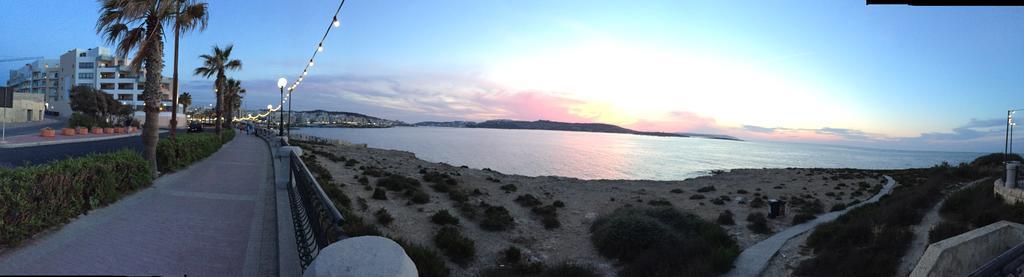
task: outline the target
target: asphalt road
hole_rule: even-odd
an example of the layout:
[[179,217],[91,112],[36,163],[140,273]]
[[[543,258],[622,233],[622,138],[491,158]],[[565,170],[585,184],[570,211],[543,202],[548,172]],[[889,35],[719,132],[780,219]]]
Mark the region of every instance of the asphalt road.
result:
[[[0,167],[10,168],[19,166],[40,164],[71,157],[77,157],[95,153],[103,153],[114,152],[123,149],[130,149],[141,153],[143,147],[141,137],[137,136],[114,139],[97,141],[73,143],[50,145],[16,148],[0,148]],[[167,137],[169,133],[161,133],[160,136],[162,140]],[[41,127],[35,125],[36,130]]]
[[41,129],[48,127],[59,130],[59,129],[67,126],[67,122],[63,121],[52,122],[52,123],[36,125],[15,127],[11,127],[15,124],[11,124],[6,128],[5,135],[9,137],[13,136],[29,134],[38,134]]

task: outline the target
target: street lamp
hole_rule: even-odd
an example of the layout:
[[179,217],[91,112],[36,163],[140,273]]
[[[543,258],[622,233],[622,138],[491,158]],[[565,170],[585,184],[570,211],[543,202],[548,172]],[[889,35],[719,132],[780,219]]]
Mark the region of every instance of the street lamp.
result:
[[[283,105],[284,97],[284,88],[287,83],[287,80],[283,77],[282,77],[278,79],[277,84],[280,90],[280,103],[279,107]],[[280,114],[279,131],[279,136],[284,136],[284,114],[282,113],[278,113]]]
[[265,118],[266,123],[268,131],[270,128],[270,115],[272,108],[272,104],[268,104],[267,107],[268,112],[266,117]]

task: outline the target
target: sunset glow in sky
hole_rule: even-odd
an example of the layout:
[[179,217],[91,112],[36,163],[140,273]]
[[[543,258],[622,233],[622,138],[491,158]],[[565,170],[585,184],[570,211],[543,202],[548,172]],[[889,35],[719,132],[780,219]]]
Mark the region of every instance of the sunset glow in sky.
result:
[[[1016,7],[953,7],[867,6],[859,1],[349,1],[342,12],[342,27],[328,38],[323,54],[293,98],[296,109],[342,110],[407,121],[512,119],[610,123],[645,131],[719,133],[748,139],[810,142],[886,148],[952,151],[1001,151],[1006,109],[1024,107],[1024,9]],[[250,91],[245,106],[256,109],[277,100],[275,81],[278,77],[296,78],[329,20],[337,1],[266,1],[210,0],[211,18],[206,32],[186,35],[182,42],[183,90],[193,92],[197,103],[212,103],[212,81],[188,75],[211,45],[234,43],[236,56],[245,63],[244,70],[233,74]],[[92,1],[0,1],[0,25],[25,27],[0,29],[0,37],[21,39],[0,43],[0,58],[35,56],[54,58],[72,48],[90,48],[103,43],[93,30],[98,4]],[[45,11],[46,21],[30,13],[12,12],[22,10]],[[2,63],[0,70],[16,69],[21,63]]]

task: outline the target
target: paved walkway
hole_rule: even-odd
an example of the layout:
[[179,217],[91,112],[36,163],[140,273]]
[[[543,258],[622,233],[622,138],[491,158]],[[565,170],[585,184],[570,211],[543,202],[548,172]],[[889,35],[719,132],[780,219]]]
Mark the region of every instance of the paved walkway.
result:
[[877,202],[882,196],[890,193],[895,185],[895,181],[889,176],[884,176],[887,180],[887,184],[875,195],[869,199],[859,204],[849,207],[843,211],[830,212],[819,216],[814,220],[793,226],[777,233],[770,237],[743,250],[734,262],[734,268],[723,276],[736,277],[740,277],[759,276],[768,264],[771,259],[785,243],[791,239],[812,229],[820,224],[834,220],[843,214],[857,207],[870,203]]
[[107,207],[98,209],[0,256],[0,275],[23,274],[72,274],[198,276],[277,276],[277,241],[272,169],[268,147],[263,141],[252,136],[239,135],[214,155],[182,171],[158,178],[152,187],[142,190]]

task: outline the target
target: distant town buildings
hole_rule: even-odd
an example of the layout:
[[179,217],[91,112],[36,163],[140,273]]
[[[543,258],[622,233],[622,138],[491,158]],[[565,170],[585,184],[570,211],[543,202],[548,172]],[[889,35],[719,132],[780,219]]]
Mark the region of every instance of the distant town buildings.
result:
[[[311,111],[292,111],[291,118],[291,123],[295,126],[328,126],[351,127],[382,128],[407,125],[406,123],[399,121],[384,119],[357,113],[319,110]],[[277,117],[270,120],[276,121]]]
[[[61,55],[59,59],[40,59],[26,64],[20,68],[11,71],[7,85],[20,93],[40,94],[44,96],[40,105],[65,117],[71,114],[69,102],[71,88],[80,85],[94,87],[111,95],[115,99],[139,112],[144,108],[143,92],[145,79],[143,70],[133,71],[128,66],[131,60],[118,58],[112,53],[110,48],[96,47],[87,49],[72,49]],[[172,80],[164,77],[161,81],[161,107],[172,107],[170,87]]]

